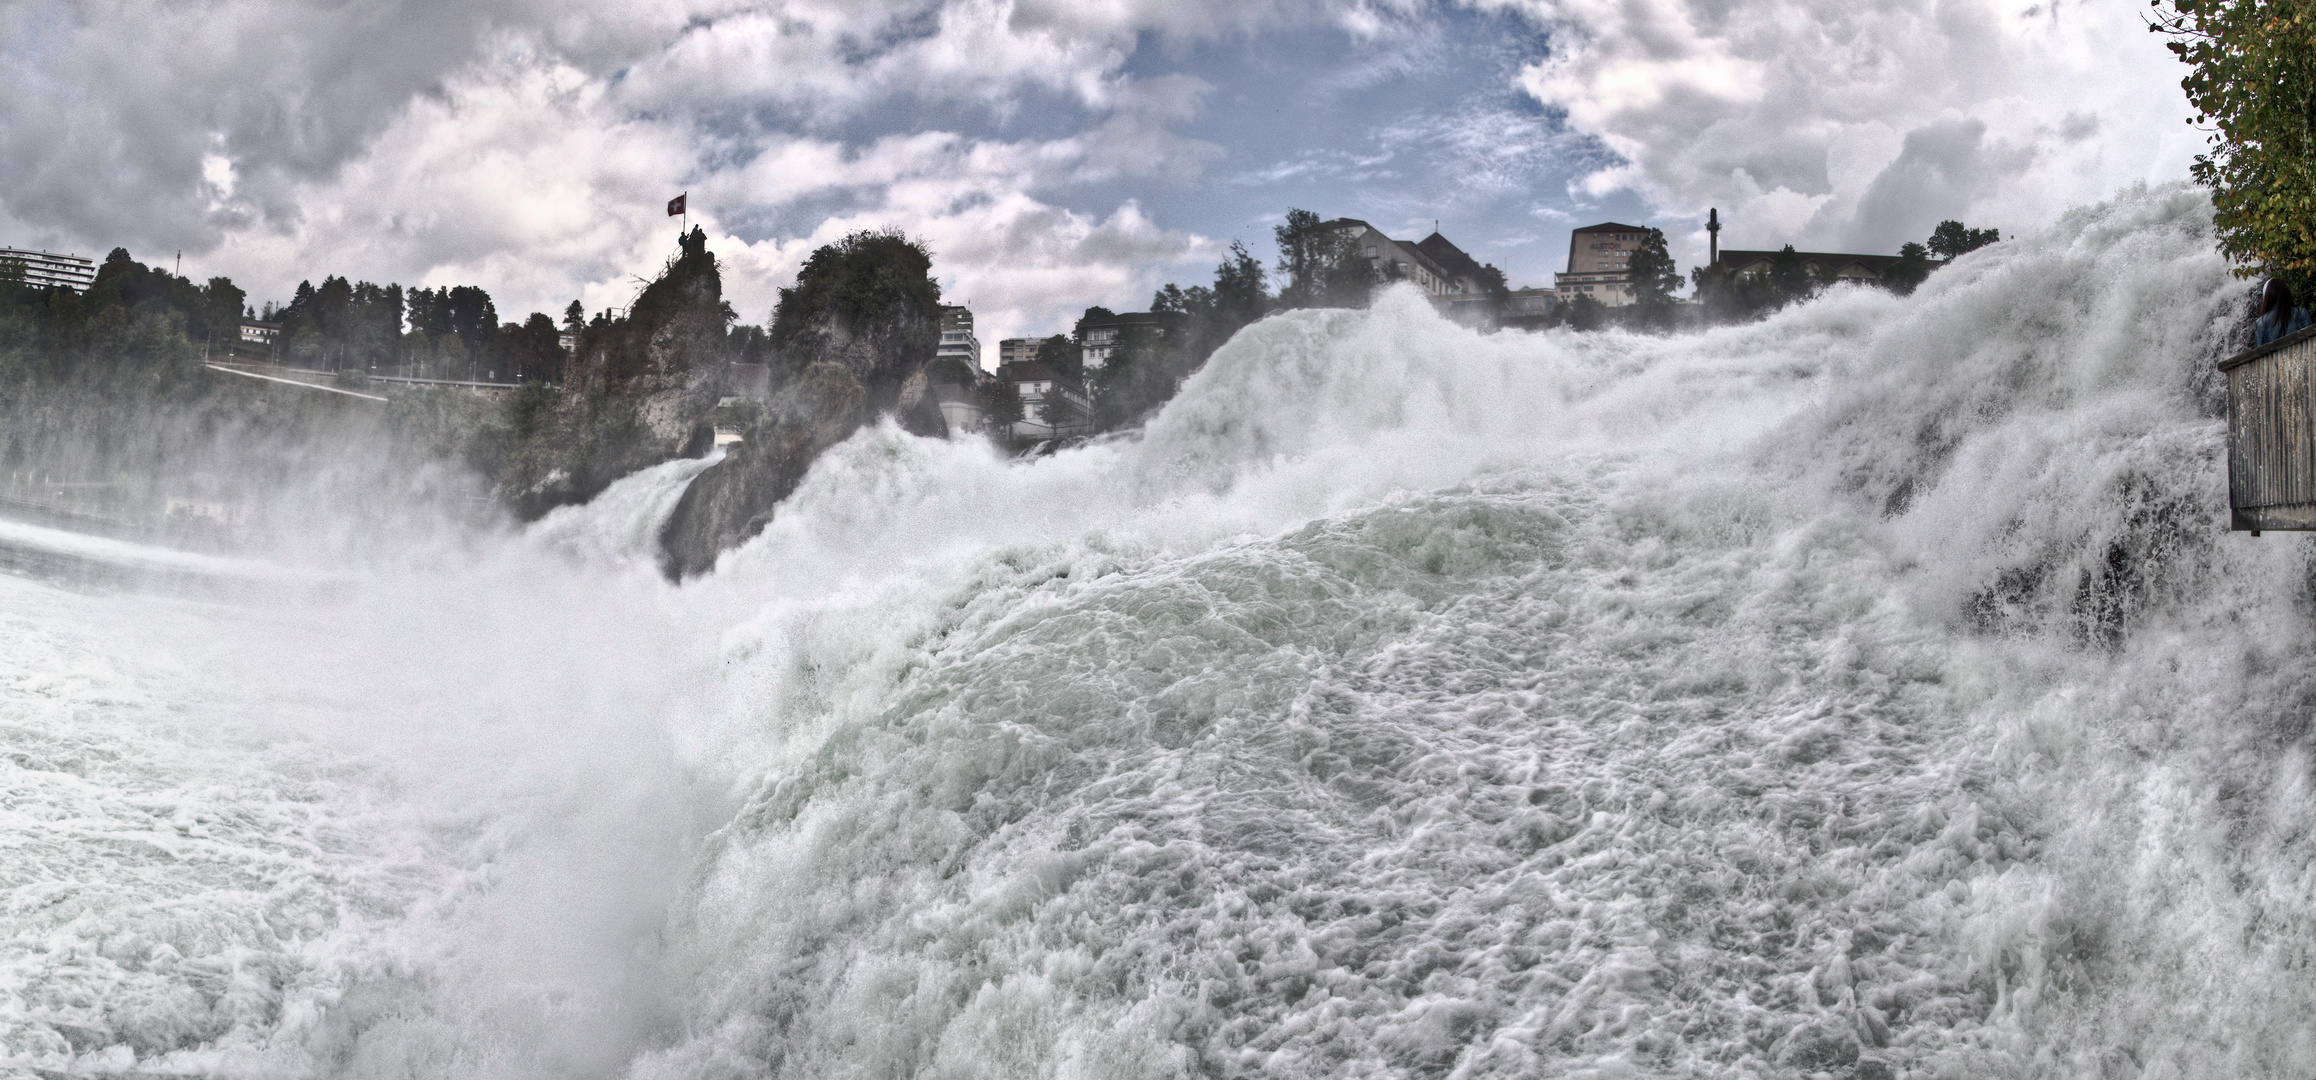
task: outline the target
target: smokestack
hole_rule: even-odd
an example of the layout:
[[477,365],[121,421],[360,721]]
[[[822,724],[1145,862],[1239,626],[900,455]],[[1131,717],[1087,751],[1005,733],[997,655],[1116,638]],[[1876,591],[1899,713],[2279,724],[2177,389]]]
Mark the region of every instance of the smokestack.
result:
[[1717,219],[1717,208],[1710,208],[1707,228],[1709,235],[1709,252],[1708,267],[1716,267],[1718,262],[1718,233],[1721,227]]

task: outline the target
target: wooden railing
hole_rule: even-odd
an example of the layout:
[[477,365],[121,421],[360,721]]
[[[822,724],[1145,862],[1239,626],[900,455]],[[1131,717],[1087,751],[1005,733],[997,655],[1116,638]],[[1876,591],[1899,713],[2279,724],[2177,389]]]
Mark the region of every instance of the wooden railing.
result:
[[2217,366],[2228,380],[2228,472],[2232,530],[2247,530],[2257,537],[2263,530],[2316,530],[2316,395],[2316,327],[2230,357]]

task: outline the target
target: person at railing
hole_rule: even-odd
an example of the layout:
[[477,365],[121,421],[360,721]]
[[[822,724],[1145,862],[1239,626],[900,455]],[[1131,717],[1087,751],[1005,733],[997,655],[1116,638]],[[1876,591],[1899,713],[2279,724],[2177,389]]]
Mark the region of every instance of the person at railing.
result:
[[2265,287],[2260,315],[2256,321],[2254,347],[2262,346],[2311,326],[2311,318],[2306,309],[2296,306],[2290,289],[2281,279],[2271,278]]

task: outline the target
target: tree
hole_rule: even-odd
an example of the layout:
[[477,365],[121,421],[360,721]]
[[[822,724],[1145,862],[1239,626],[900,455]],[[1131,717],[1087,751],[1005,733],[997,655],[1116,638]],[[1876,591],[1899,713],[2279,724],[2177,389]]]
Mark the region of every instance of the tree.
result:
[[1670,321],[1674,302],[1673,294],[1683,282],[1660,229],[1651,228],[1646,230],[1627,263],[1635,304],[1634,317],[1643,325],[1661,325]]
[[584,333],[587,323],[585,311],[580,301],[573,299],[564,311],[562,328],[565,332],[576,334]]
[[2149,29],[2173,38],[2166,45],[2190,70],[2180,84],[2198,114],[2188,122],[2207,126],[2209,151],[2191,165],[2192,178],[2212,190],[2216,230],[2222,252],[2237,263],[2237,275],[2282,274],[2299,290],[2316,278],[2316,8],[2300,0],[2152,0],[2157,12]]
[[1684,283],[1661,230],[1650,228],[1645,231],[1638,246],[1628,260],[1628,270],[1636,303],[1660,307],[1672,303],[1673,294]]
[[[941,295],[930,273],[931,251],[896,230],[861,231],[817,249],[799,272],[794,286],[781,290],[768,337],[783,370],[776,381],[801,375],[815,362],[840,364],[860,385],[869,414],[899,409],[905,385],[934,357],[940,340]],[[904,428],[919,433],[936,433],[946,429],[936,405],[926,396],[898,417]]]
[[1268,275],[1262,264],[1250,254],[1242,242],[1234,240],[1224,261],[1218,265],[1212,293],[1214,305],[1213,317],[1217,324],[1230,327],[1230,332],[1223,335],[1224,341],[1238,329],[1263,317],[1271,309],[1274,299],[1268,289]]
[[1289,209],[1285,223],[1273,229],[1280,254],[1278,268],[1286,281],[1278,297],[1282,305],[1292,308],[1319,307],[1364,307],[1368,303],[1377,278],[1371,265],[1357,252],[1356,238],[1344,229],[1327,226],[1313,211]]
[[1556,304],[1547,322],[1547,326],[1559,326],[1578,331],[1590,331],[1599,329],[1607,319],[1608,308],[1591,294],[1578,293],[1569,300]]
[[1824,283],[1816,270],[1788,243],[1773,258],[1766,283],[1769,287],[1768,306],[1777,307],[1806,300],[1813,296]]
[[1899,250],[1899,260],[1884,273],[1882,280],[1884,285],[1900,295],[1908,295],[1925,280],[1930,270],[1924,245],[1907,241]]
[[1087,419],[1085,411],[1078,402],[1063,392],[1058,384],[1043,393],[1038,410],[1038,419],[1058,434],[1067,431],[1081,431]]
[[212,277],[202,291],[201,315],[198,328],[205,343],[215,348],[226,348],[238,340],[240,323],[246,300],[245,292],[233,284],[228,277]]
[[[1057,334],[1041,340],[1034,357],[1035,362],[1058,372],[1068,373],[1074,377],[1082,377],[1082,352],[1069,336]],[[1098,317],[1105,319],[1115,316],[1105,308],[1095,307],[1087,309],[1081,321]]]
[[1023,406],[1018,389],[1012,380],[1000,378],[980,383],[976,389],[977,403],[982,411],[984,425],[1005,437],[1011,437],[1013,426],[1024,418]]
[[515,381],[550,382],[560,381],[564,364],[564,354],[559,341],[559,330],[553,318],[542,312],[533,312],[523,324],[507,323],[500,327],[497,337],[503,359],[508,363],[505,369],[492,369],[492,373]]
[[899,232],[862,230],[817,249],[799,272],[795,286],[781,289],[769,333],[772,347],[801,361],[807,356],[841,360],[865,381],[873,369],[914,370],[932,357],[939,339],[940,290],[930,275],[931,253]]
[[1929,239],[1927,247],[1930,253],[1944,259],[1951,259],[1968,252],[1999,241],[1999,231],[1994,229],[1973,229],[1956,220],[1945,220],[1938,224]]

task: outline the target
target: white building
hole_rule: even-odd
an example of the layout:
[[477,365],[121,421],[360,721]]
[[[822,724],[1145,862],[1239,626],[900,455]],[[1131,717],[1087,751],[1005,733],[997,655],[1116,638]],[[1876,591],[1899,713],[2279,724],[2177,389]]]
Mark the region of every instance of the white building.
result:
[[944,306],[941,315],[941,336],[935,359],[955,359],[963,362],[978,375],[984,371],[981,362],[981,346],[974,332],[974,321],[971,312],[963,306]]
[[21,270],[21,279],[25,284],[36,287],[60,287],[76,292],[84,291],[93,284],[97,268],[92,260],[71,255],[11,248],[0,248],[0,278],[17,276],[14,271]]
[[[1091,401],[1079,380],[1070,372],[1056,370],[1049,365],[1030,361],[1002,366],[997,378],[1013,382],[1021,403],[1022,419],[1014,423],[1012,435],[1018,440],[1036,440],[1087,435],[1091,432]],[[1057,407],[1049,411],[1049,402]]]
[[1437,232],[1418,243],[1394,240],[1360,219],[1340,218],[1326,225],[1350,237],[1356,252],[1373,266],[1382,280],[1409,280],[1429,296],[1440,298],[1484,293],[1485,285],[1477,277],[1477,264]]

